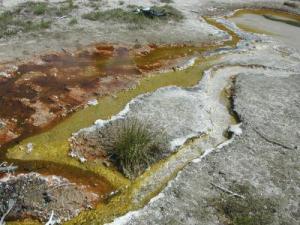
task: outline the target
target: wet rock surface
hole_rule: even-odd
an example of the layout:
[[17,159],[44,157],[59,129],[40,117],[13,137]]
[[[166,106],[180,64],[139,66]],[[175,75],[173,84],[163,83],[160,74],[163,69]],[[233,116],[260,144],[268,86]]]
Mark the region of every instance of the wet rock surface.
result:
[[[299,187],[300,183],[299,176],[299,161],[300,157],[299,150],[300,143],[299,134],[300,120],[299,115],[300,79],[298,75],[293,75],[283,78],[274,78],[267,77],[262,74],[239,75],[236,80],[234,104],[234,109],[240,117],[243,124],[243,134],[231,144],[221,149],[214,151],[200,161],[190,163],[166,189],[151,203],[134,215],[128,215],[121,224],[238,224],[299,224],[300,217],[299,212]],[[228,192],[228,190],[239,195],[238,197]]]
[[79,214],[83,210],[92,208],[98,199],[97,195],[91,192],[86,191],[83,186],[77,186],[66,179],[62,177],[54,176],[45,176],[35,173],[30,173],[28,174],[22,174],[15,176],[9,176],[3,177],[0,181],[0,215],[2,215],[8,210],[10,201],[13,201],[13,206],[6,218],[6,220],[24,219],[30,217],[42,221],[47,221],[52,212],[54,213],[55,220],[62,221],[68,220]]

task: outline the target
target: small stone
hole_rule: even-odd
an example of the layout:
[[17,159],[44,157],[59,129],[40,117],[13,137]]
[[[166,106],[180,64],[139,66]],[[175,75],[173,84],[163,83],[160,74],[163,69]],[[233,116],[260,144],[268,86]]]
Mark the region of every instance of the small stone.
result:
[[0,129],[5,128],[6,124],[4,122],[0,121]]
[[26,151],[27,153],[31,153],[33,149],[33,144],[32,143],[28,143],[27,146],[27,150]]
[[90,106],[94,106],[98,105],[98,103],[97,99],[93,99],[91,100],[90,100],[86,103]]

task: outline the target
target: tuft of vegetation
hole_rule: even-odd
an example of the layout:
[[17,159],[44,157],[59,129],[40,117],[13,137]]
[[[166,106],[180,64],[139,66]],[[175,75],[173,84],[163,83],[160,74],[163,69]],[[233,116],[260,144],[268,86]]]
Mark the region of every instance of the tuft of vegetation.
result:
[[30,10],[36,15],[42,15],[46,13],[48,6],[46,3],[42,2],[38,2],[36,3],[32,3],[31,6],[32,9]]
[[165,3],[170,4],[168,3],[173,3],[173,0],[160,0],[161,3]]
[[78,5],[75,5],[73,1],[74,0],[68,0],[63,3],[62,3],[58,6],[53,6],[49,8],[49,13],[48,11],[49,16],[56,16],[60,17],[69,15],[73,10],[78,8]]
[[[25,32],[36,31],[44,29],[50,28],[52,23],[53,18],[60,16],[66,16],[70,14],[74,8],[78,8],[78,6],[74,4],[73,0],[66,0],[65,2],[59,3],[55,5],[44,2],[34,2],[30,1],[21,4],[11,11],[7,11],[0,14],[0,38],[7,36],[14,35],[21,32]],[[76,22],[72,21],[71,25]]]
[[[43,19],[37,23],[34,23],[34,26],[29,29],[30,30],[36,30],[45,29],[49,29],[51,26],[52,22],[51,21],[43,20]],[[25,30],[25,32],[28,32],[28,30]]]
[[165,6],[158,7],[156,6],[152,7],[152,9],[158,11],[158,12],[162,12],[166,13],[166,19],[170,20],[179,21],[183,19],[184,19],[184,17],[180,11],[173,7],[169,5],[165,5]]
[[96,10],[98,10],[100,6],[100,4],[99,3],[103,0],[89,0],[89,2],[85,5],[91,7]]
[[108,21],[113,21],[121,23],[126,23],[130,25],[134,24],[138,28],[142,28],[146,25],[150,25],[152,23],[157,23],[165,21],[179,21],[184,18],[181,12],[169,5],[159,7],[155,6],[150,8],[156,12],[165,14],[162,16],[158,16],[150,17],[141,12],[137,12],[133,11],[133,9],[137,10],[140,7],[132,6],[127,6],[130,10],[126,10],[119,8],[103,11],[92,11],[88,13],[83,15],[82,18],[93,21],[99,21],[103,22]]
[[135,13],[126,11],[120,8],[115,8],[117,9],[113,9],[104,11],[93,11],[89,13],[83,15],[82,18],[94,21],[100,21],[102,22],[107,21],[111,21],[127,23],[138,23],[140,19],[143,20],[144,20],[143,16],[140,15]]
[[14,13],[10,11],[6,11],[0,15],[0,38],[7,36],[9,36],[14,35],[20,32],[26,32],[33,31],[50,28],[52,22],[49,20],[45,20],[43,19],[34,21],[30,20],[23,19],[21,18],[15,17]]
[[104,150],[110,157],[113,162],[124,175],[129,178],[132,179],[136,177],[147,169],[152,164],[165,156],[170,147],[169,147],[167,135],[160,129],[153,127],[148,123],[144,123],[136,119],[120,120],[114,121],[106,125],[100,132],[102,146]]
[[69,22],[68,24],[72,26],[78,23],[77,19],[76,18],[72,18]]
[[42,15],[50,17],[55,16],[61,16],[68,15],[73,9],[78,8],[78,6],[74,4],[73,0],[67,0],[63,2],[55,5],[54,5],[44,2],[31,2],[31,1],[20,4],[15,11],[16,15],[20,14],[27,15],[38,15],[36,16]]
[[26,14],[34,15],[39,16],[44,15],[48,12],[49,8],[48,7],[48,3],[44,2],[35,2],[29,1],[21,4],[16,8],[14,12],[16,15],[21,14],[21,13],[25,15]]
[[212,200],[212,206],[218,210],[220,214],[226,218],[226,224],[231,225],[267,225],[272,224],[274,214],[278,206],[278,199],[269,197],[264,197],[260,195],[255,194],[255,192],[251,193],[251,187],[246,185],[236,185],[230,189],[246,197],[244,199],[238,198],[234,196],[226,194],[222,194],[220,198],[216,198]]
[[134,10],[140,8],[138,5],[132,4],[128,4],[126,7],[131,10]]

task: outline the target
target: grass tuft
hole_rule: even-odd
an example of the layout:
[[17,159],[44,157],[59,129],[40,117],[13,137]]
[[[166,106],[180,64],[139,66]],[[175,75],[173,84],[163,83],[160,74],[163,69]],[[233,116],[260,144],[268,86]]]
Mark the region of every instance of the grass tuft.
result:
[[78,23],[77,19],[76,18],[72,18],[69,22],[68,24],[71,26],[72,26]]
[[119,8],[103,11],[92,11],[86,14],[82,15],[82,18],[93,21],[99,21],[103,22],[108,21],[112,21],[120,23],[126,23],[130,25],[135,25],[136,28],[141,28],[152,23],[157,23],[165,21],[179,21],[184,18],[181,12],[171,6],[168,5],[160,7],[152,7],[152,9],[158,12],[164,12],[165,16],[151,18],[147,16],[142,13],[137,13],[132,11],[133,9],[137,9],[140,7],[132,6],[127,7],[132,10],[126,10]]
[[63,4],[58,7],[52,7],[49,13],[51,14],[55,14],[55,15],[60,17],[68,15],[75,9],[78,8],[78,5],[75,5],[73,1],[74,0],[67,0],[67,1],[63,3]]
[[83,15],[82,18],[94,21],[99,21],[103,22],[108,21],[112,21],[126,23],[137,23],[142,22],[139,20],[143,20],[142,23],[146,22],[145,17],[135,13],[126,11],[120,8],[115,8],[117,9],[113,9],[104,11],[94,11]]
[[[10,11],[6,11],[0,14],[0,38],[17,34],[17,33],[35,31],[46,29],[50,28],[52,23],[53,19],[58,16],[69,16],[73,9],[78,8],[78,6],[74,4],[74,0],[67,0],[59,4],[58,2],[56,5],[43,2],[34,2],[30,1],[22,3],[15,8]],[[76,22],[71,20],[71,24],[68,25],[74,25]]]
[[44,2],[33,2],[29,1],[22,4],[18,7],[18,10],[19,12],[22,11],[33,13],[35,15],[44,15],[48,9],[48,4]]
[[20,32],[26,32],[33,31],[50,28],[52,22],[49,20],[45,20],[43,19],[34,21],[21,18],[15,17],[14,13],[10,11],[3,12],[5,13],[0,14],[0,38],[7,36],[15,35],[16,34]]
[[168,3],[173,3],[173,0],[160,0],[161,3],[165,3],[170,4]]
[[180,11],[173,7],[169,5],[167,5],[159,7],[155,6],[151,8],[153,9],[161,12],[165,12],[166,13],[166,17],[165,18],[169,20],[179,21],[183,19],[184,19],[184,17]]
[[45,13],[47,9],[47,4],[46,4],[42,2],[39,2],[35,4],[32,10],[35,15],[41,15],[45,14]]
[[169,143],[167,139],[167,135],[160,129],[154,127],[147,123],[144,123],[138,120],[132,119],[127,120],[120,120],[114,121],[106,125],[106,126],[101,132],[101,142],[104,150],[105,150],[121,172],[127,177],[131,179],[135,178],[147,169],[152,164],[158,160],[163,158],[169,149]]

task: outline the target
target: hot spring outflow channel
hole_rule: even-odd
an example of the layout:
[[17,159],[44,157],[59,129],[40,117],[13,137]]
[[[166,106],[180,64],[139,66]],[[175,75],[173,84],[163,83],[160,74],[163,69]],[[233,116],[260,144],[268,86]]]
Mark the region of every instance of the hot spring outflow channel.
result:
[[[223,135],[229,126],[236,123],[228,108],[230,93],[228,86],[232,85],[231,72],[240,70],[239,66],[232,66],[230,70],[222,70],[222,66],[217,66],[220,55],[230,53],[230,49],[220,54],[214,54],[214,50],[226,46],[235,49],[240,40],[240,36],[215,19],[205,18],[207,22],[230,35],[230,40],[225,40],[222,44],[205,45],[200,48],[189,46],[175,46],[152,51],[146,58],[128,59],[123,51],[118,54],[119,58],[113,60],[106,58],[110,66],[108,70],[104,63],[93,62],[96,66],[106,68],[106,71],[115,71],[121,68],[117,61],[122,61],[129,72],[135,71],[139,81],[135,87],[117,92],[114,96],[106,96],[98,99],[98,104],[77,111],[55,125],[51,127],[3,148],[0,153],[0,161],[5,161],[13,163],[19,167],[17,173],[37,172],[43,175],[55,175],[64,177],[77,185],[85,185],[88,190],[104,197],[94,210],[83,211],[80,215],[69,221],[65,224],[89,223],[87,221],[95,221],[102,223],[112,220],[117,215],[121,215],[131,210],[141,207],[160,191],[187,163],[201,155],[205,149],[212,148],[227,140]],[[121,118],[131,117],[150,121],[154,124],[165,129],[170,138],[173,152],[165,159],[155,164],[147,171],[135,180],[130,182],[112,167],[106,167],[101,164],[97,164],[97,160],[82,162],[69,156],[70,150],[68,139],[76,132],[85,132],[84,127],[89,127],[96,120],[108,121],[110,117],[119,113],[131,101]],[[239,10],[227,20],[234,21],[243,31],[253,31],[251,22],[256,21],[258,17],[266,19],[257,28],[271,34],[276,33],[275,27],[264,28],[272,23],[281,23],[280,30],[283,26],[286,32],[291,30],[290,26],[294,26],[299,23],[299,16],[284,13],[270,10]],[[187,50],[189,53],[188,58],[197,57],[193,65],[182,70],[171,71],[140,78],[138,71],[145,71],[153,67],[143,65],[150,61],[154,65],[157,59],[164,61],[164,57],[169,59],[169,54],[177,52],[181,58]],[[93,81],[93,74],[82,83],[90,89],[89,82]],[[285,43],[292,41],[290,37],[281,37],[277,39]],[[33,147],[32,152],[29,153],[23,150],[31,142]],[[88,63],[82,54],[79,61],[81,64]],[[220,100],[227,89],[228,93],[225,98],[226,104]],[[76,64],[76,58],[74,62],[66,59],[69,66]],[[92,130],[102,129],[98,122]],[[159,184],[154,182],[154,177],[161,177]],[[30,73],[29,67],[24,68],[25,74]],[[210,52],[210,55],[203,58],[204,52]],[[292,28],[294,36],[300,34]],[[134,60],[140,70],[135,69]]]

